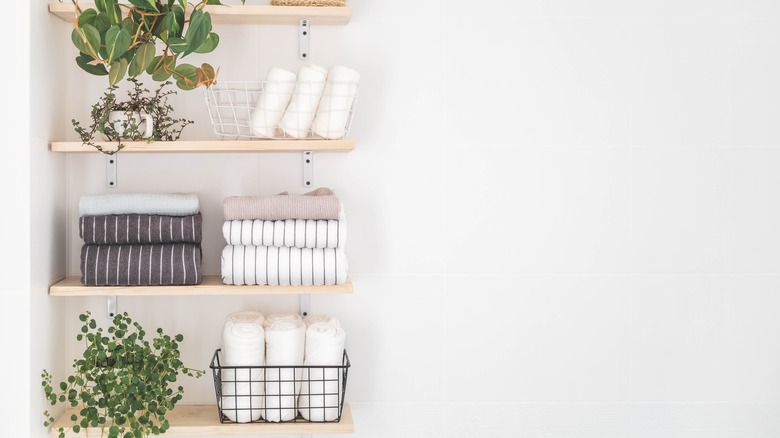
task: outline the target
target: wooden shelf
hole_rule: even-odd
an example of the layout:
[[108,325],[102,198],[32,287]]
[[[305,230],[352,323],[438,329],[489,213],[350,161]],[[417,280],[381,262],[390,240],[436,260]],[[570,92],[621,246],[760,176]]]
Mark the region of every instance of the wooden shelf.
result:
[[[355,149],[355,140],[344,139],[340,140],[259,140],[225,141],[216,140],[210,141],[172,141],[146,142],[142,141],[124,142],[125,146],[119,153],[156,152],[300,152],[304,151],[323,152],[349,152]],[[85,145],[81,142],[50,142],[50,150],[54,152],[98,152],[95,148]],[[98,143],[107,151],[115,149],[115,143]]]
[[[312,25],[346,25],[351,17],[351,8],[347,6],[343,7],[312,7],[290,6],[252,5],[210,5],[203,8],[211,15],[212,23],[219,24],[291,24],[298,25],[300,20],[304,18],[310,20]],[[72,2],[68,1],[49,3],[49,12],[71,23],[75,17],[75,11]],[[95,8],[94,3],[78,3],[82,9]]]
[[[349,403],[344,403],[341,420],[337,422],[325,423],[314,423],[304,422],[223,424],[219,423],[217,405],[205,404],[185,404],[177,405],[171,413],[167,415],[171,428],[162,436],[245,435],[270,434],[342,434],[354,432],[354,423]],[[77,408],[69,408],[63,415],[59,417],[51,427],[50,434],[54,437],[58,436],[56,430],[60,427],[67,427],[70,423],[70,415],[77,412]],[[100,437],[100,428],[87,428],[87,434],[82,430],[78,435],[70,431],[66,433],[66,437]]]
[[329,286],[279,286],[257,285],[224,285],[220,275],[206,275],[200,285],[182,286],[83,286],[78,276],[67,277],[51,286],[49,290],[49,296],[189,296],[222,295],[253,295],[266,294],[270,295],[313,294],[352,294],[353,288],[350,278],[345,284]]

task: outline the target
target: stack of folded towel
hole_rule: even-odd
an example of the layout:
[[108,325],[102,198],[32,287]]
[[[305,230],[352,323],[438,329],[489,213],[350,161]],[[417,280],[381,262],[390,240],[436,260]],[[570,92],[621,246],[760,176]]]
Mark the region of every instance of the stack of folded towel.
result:
[[342,203],[330,188],[320,188],[301,195],[291,195],[286,192],[271,196],[235,196],[224,198],[224,214],[223,235],[227,243],[222,253],[221,264],[222,279],[225,284],[244,285],[269,285],[290,286],[333,285],[347,283],[347,261],[344,249],[346,238],[346,223]]
[[189,285],[200,284],[202,280],[201,257],[202,219],[199,210],[199,200],[196,194],[113,194],[109,195],[86,195],[81,197],[79,203],[79,233],[84,242],[81,251],[81,284],[93,286],[120,286]]
[[294,313],[275,313],[265,317],[257,311],[233,312],[227,317],[223,330],[221,359],[226,368],[221,371],[221,386],[220,409],[230,420],[241,423],[257,421],[261,418],[268,422],[292,421],[299,415],[309,421],[333,421],[338,418],[342,383],[339,366],[343,365],[346,335],[339,322],[335,317],[326,314],[302,316]]

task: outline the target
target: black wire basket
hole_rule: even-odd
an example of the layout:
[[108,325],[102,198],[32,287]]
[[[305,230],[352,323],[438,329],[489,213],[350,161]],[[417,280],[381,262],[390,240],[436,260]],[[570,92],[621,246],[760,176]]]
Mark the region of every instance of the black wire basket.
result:
[[216,349],[210,365],[213,374],[219,419],[221,423],[315,422],[339,422],[341,418],[350,363],[346,350],[343,351],[342,365],[314,366],[309,365],[297,366],[229,366],[221,364],[221,349]]

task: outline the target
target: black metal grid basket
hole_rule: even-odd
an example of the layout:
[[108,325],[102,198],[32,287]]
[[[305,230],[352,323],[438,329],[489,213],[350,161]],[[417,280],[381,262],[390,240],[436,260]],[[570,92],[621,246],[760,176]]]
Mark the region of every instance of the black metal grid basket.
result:
[[313,422],[339,422],[341,418],[350,363],[346,350],[343,351],[342,365],[314,366],[230,366],[220,364],[221,349],[216,349],[210,365],[213,374],[219,419],[221,423]]

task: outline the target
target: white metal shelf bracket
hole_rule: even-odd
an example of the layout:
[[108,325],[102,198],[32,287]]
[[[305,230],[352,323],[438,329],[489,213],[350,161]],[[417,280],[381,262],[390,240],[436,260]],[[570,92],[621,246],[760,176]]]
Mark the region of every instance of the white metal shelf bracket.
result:
[[303,183],[304,187],[312,187],[314,184],[314,155],[312,151],[303,151]]
[[106,155],[105,159],[106,161],[106,183],[107,187],[111,188],[115,188],[117,185],[117,153],[110,155]]
[[115,296],[107,296],[107,311],[108,317],[112,319],[116,316],[117,312],[117,296],[113,295]]
[[300,19],[299,24],[299,60],[308,60],[310,56],[309,55],[309,48],[310,28],[311,28],[309,19]]
[[311,304],[310,295],[308,294],[302,294],[299,296],[300,300],[300,314],[305,317],[306,316],[310,313],[311,309]]

